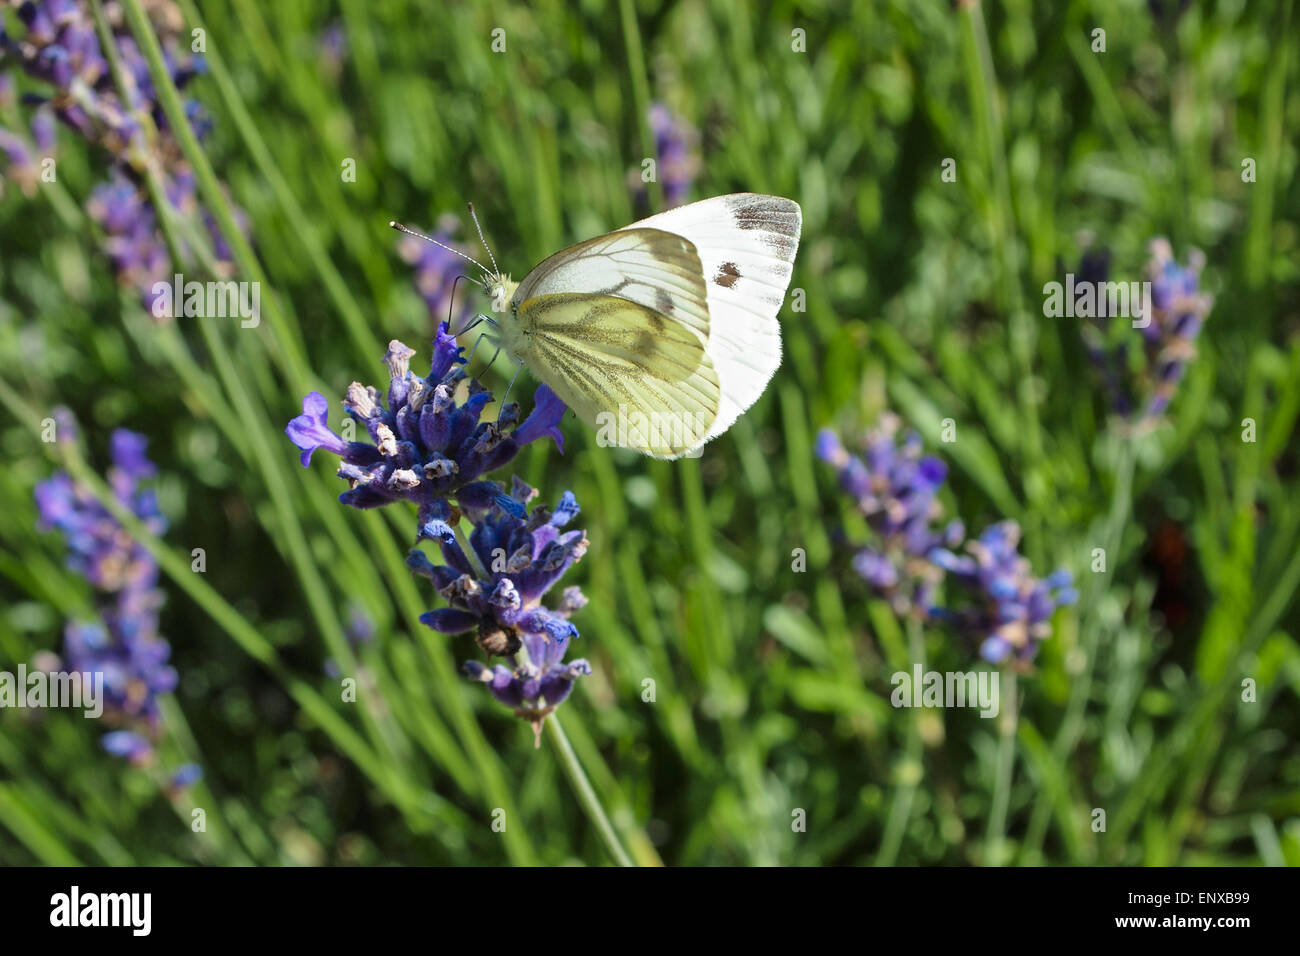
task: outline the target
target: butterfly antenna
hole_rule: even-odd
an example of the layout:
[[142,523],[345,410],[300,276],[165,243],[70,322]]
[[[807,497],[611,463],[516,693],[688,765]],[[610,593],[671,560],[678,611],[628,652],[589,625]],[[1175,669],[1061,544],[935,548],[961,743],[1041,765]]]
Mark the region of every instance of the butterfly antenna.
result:
[[481,242],[484,248],[487,252],[494,268],[494,275],[500,276],[500,271],[493,254],[484,237],[483,232],[472,203],[471,201],[468,206],[471,217],[474,223]]
[[[473,264],[486,273],[486,268],[476,260],[464,253],[427,235],[411,229],[395,221],[390,221],[389,226],[398,231],[426,241],[454,254]],[[478,281],[466,276],[471,281]]]

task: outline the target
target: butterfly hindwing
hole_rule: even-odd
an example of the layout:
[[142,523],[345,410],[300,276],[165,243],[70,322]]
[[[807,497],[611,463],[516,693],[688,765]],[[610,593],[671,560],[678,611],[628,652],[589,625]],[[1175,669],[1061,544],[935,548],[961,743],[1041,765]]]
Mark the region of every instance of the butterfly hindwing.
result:
[[662,312],[618,296],[569,292],[536,295],[524,300],[517,310],[518,336],[514,350],[600,438],[658,457],[676,458],[702,443],[716,416],[719,400],[719,381],[702,338],[688,325],[665,316]]

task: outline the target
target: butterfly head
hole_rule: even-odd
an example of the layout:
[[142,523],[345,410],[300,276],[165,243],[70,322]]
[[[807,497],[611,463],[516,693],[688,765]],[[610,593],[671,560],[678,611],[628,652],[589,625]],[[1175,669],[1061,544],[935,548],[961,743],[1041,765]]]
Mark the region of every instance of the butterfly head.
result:
[[490,300],[492,312],[499,314],[513,310],[516,304],[512,300],[515,291],[519,284],[513,281],[508,274],[497,274],[485,274],[483,281],[484,288]]

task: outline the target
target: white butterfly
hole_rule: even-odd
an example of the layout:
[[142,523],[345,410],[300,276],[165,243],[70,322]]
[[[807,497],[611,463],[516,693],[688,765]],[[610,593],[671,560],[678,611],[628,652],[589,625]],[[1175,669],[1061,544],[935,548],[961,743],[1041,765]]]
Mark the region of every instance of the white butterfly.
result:
[[517,284],[498,270],[484,270],[484,286],[493,301],[495,336],[513,360],[528,368],[598,433],[598,440],[669,460],[697,452],[702,445],[723,432],[761,395],[781,361],[778,311],[784,301],[800,236],[801,210],[795,201],[773,196],[743,193],[720,196],[679,207],[560,251],[537,265]]

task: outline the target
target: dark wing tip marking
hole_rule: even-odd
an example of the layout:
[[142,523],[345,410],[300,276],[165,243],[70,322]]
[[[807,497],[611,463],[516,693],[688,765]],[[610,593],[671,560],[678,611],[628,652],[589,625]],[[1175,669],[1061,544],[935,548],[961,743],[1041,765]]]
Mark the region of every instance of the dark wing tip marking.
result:
[[732,211],[737,227],[743,230],[764,229],[792,236],[798,229],[800,217],[797,212],[798,206],[792,201],[782,197],[770,196],[746,196],[745,198],[732,204]]
[[746,195],[729,204],[737,228],[747,231],[758,231],[762,233],[760,241],[782,259],[792,261],[796,250],[801,226],[801,212],[797,203],[785,198],[776,196]]

